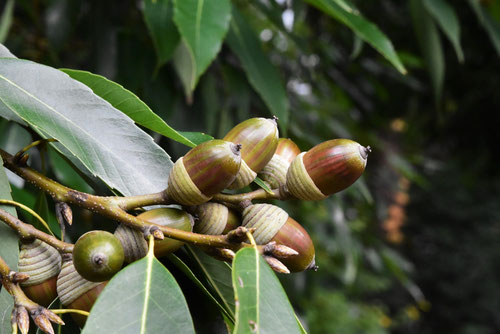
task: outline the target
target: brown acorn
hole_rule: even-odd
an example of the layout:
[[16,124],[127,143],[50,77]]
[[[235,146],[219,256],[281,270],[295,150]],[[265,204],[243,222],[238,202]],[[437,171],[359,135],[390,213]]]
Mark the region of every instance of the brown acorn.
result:
[[275,189],[286,183],[286,177],[289,166],[296,156],[301,153],[299,148],[291,139],[285,138],[280,138],[278,142],[277,148],[272,158],[268,163],[257,175],[268,184],[270,188]]
[[241,167],[234,183],[228,187],[232,189],[239,189],[248,185],[254,180],[258,173],[272,158],[278,144],[279,133],[275,119],[257,118],[252,118],[240,123],[230,130],[223,139],[234,143],[242,145],[241,154]]
[[[138,215],[138,217],[147,221],[158,225],[167,226],[178,229],[191,232],[193,228],[193,219],[191,215],[182,210],[174,208],[160,208],[147,211]],[[120,241],[123,247],[125,255],[125,261],[130,263],[145,256],[148,250],[148,244],[143,235],[140,231],[133,229],[122,224],[115,230],[115,235]],[[162,240],[155,240],[154,253],[156,257],[162,257],[179,249],[185,243],[181,241],[169,238],[165,238]]]
[[199,205],[194,209],[198,217],[193,230],[197,233],[212,235],[220,235],[225,234],[240,225],[240,219],[237,213],[222,204],[213,202],[210,202]]
[[[62,304],[68,308],[89,311],[104,288],[108,281],[100,282],[92,282],[85,279],[76,271],[71,256],[64,255],[62,267],[57,279],[57,293]],[[86,320],[85,316],[71,313],[71,315],[80,326],[83,326]]]
[[286,180],[286,185],[290,193],[297,198],[303,200],[321,200],[332,194],[340,191],[346,188],[355,182],[361,175],[365,168],[370,147],[364,147],[354,141],[347,139],[333,139],[317,145],[308,151],[300,154],[294,159],[288,170]]
[[203,143],[190,150],[185,156],[177,160],[173,167],[168,180],[168,187],[166,191],[169,197],[173,199],[178,203],[185,205],[198,205],[209,201],[211,197],[229,186],[235,179],[240,168],[241,160],[241,156],[240,152],[241,146],[222,140],[212,140]]
[[283,263],[292,272],[304,271],[315,267],[315,252],[313,243],[308,234],[302,226],[288,215],[288,213],[279,207],[269,204],[256,204],[248,206],[244,209],[242,226],[249,228],[255,228],[253,236],[257,244],[263,245],[274,241],[279,245],[284,245],[294,250],[299,254],[290,256],[273,253],[273,256]]
[[57,296],[56,285],[57,276],[61,269],[61,257],[58,251],[54,248],[42,241],[37,239],[28,243],[22,243],[19,258],[18,268],[19,272],[29,275],[29,279],[20,283],[21,287],[29,298],[39,304],[47,307]]

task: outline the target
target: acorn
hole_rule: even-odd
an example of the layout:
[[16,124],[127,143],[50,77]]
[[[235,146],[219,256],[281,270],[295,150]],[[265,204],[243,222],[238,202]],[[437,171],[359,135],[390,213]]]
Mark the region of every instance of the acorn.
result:
[[256,118],[252,118],[240,123],[230,130],[223,139],[234,143],[242,145],[241,154],[241,167],[235,181],[228,187],[231,189],[239,189],[248,185],[254,180],[257,175],[272,158],[278,144],[279,134],[276,119]]
[[[138,215],[139,218],[158,225],[170,227],[191,232],[193,229],[193,217],[189,214],[182,210],[174,208],[160,208],[144,212]],[[122,224],[115,230],[115,235],[120,241],[123,247],[125,256],[125,261],[130,263],[144,257],[147,253],[148,249],[148,245],[143,233]],[[156,257],[162,257],[179,249],[185,242],[166,237],[162,240],[155,240],[154,253]]]
[[256,204],[246,207],[243,211],[243,219],[242,226],[249,228],[255,228],[253,235],[256,243],[262,245],[274,242],[278,245],[283,245],[288,247],[297,252],[297,255],[280,254],[280,252],[273,252],[273,256],[283,263],[292,272],[298,272],[310,269],[315,268],[315,252],[313,243],[309,235],[301,225],[289,216],[287,212],[279,207],[271,204]]
[[332,194],[340,191],[346,188],[355,182],[361,175],[365,168],[370,147],[364,147],[354,141],[347,139],[333,139],[317,145],[308,151],[300,153],[293,161],[288,170],[286,180],[286,185],[290,193],[297,198],[303,200],[321,200]]
[[291,139],[285,138],[280,138],[278,142],[277,148],[272,158],[268,163],[258,174],[259,177],[268,184],[271,189],[275,189],[278,188],[286,183],[286,177],[289,166],[296,156],[301,153],[299,148]]
[[211,235],[220,235],[225,234],[234,229],[240,225],[240,219],[238,214],[223,204],[213,202],[209,202],[198,206],[194,210],[199,218],[195,221],[194,231],[197,233]]
[[81,276],[90,281],[97,282],[108,280],[117,272],[121,269],[124,261],[124,253],[123,248],[120,242],[111,232],[96,230],[87,232],[80,237],[75,244],[73,251],[73,259],[74,265],[77,271]]
[[18,271],[25,274],[29,275],[29,279],[20,283],[21,286],[25,293],[30,299],[43,306],[48,306],[57,296],[56,283],[58,275],[61,269],[61,257],[58,251],[54,248],[41,240],[36,239],[28,243],[22,243],[19,256]]
[[[63,256],[63,262],[61,271],[57,278],[57,293],[62,304],[68,308],[89,311],[104,288],[108,281],[100,282],[94,282],[87,280],[80,275],[76,270],[71,256]],[[85,316],[72,313],[71,315],[80,326],[83,326],[86,320]]]
[[178,159],[174,165],[170,174],[168,182],[167,195],[178,203],[185,205],[198,205],[209,201],[211,197],[226,188],[234,181],[239,170],[241,162],[240,145],[235,144],[222,140],[212,140],[203,143],[190,150],[185,156]]

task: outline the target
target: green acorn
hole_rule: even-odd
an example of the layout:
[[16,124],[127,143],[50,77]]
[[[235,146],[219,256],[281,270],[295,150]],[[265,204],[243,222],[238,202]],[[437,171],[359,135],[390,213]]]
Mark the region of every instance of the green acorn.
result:
[[278,188],[286,183],[286,177],[289,166],[296,156],[301,153],[299,148],[291,139],[285,138],[280,138],[278,142],[278,146],[272,158],[268,163],[257,175],[273,189]]
[[223,140],[225,140],[242,145],[241,154],[242,161],[240,170],[233,184],[228,187],[232,189],[239,189],[248,185],[254,180],[258,173],[271,159],[277,147],[279,138],[277,125],[275,119],[255,118],[251,118],[237,125],[227,133]]
[[119,240],[110,232],[95,230],[84,234],[76,241],[73,251],[73,260],[75,268],[81,276],[90,281],[97,282],[108,280],[117,272],[121,269],[124,261],[124,253],[123,248]]
[[257,229],[252,233],[256,243],[262,245],[274,242],[279,245],[283,245],[288,247],[297,252],[299,254],[293,256],[281,255],[277,252],[273,253],[273,256],[283,263],[291,272],[298,272],[315,267],[315,252],[313,243],[308,234],[302,226],[288,215],[288,213],[279,207],[269,204],[256,204],[248,206],[244,209],[242,226]]
[[240,225],[240,219],[238,214],[223,204],[212,202],[208,202],[196,207],[195,211],[198,217],[193,230],[197,233],[211,235],[220,235],[225,234]]
[[300,154],[294,159],[288,170],[286,180],[286,185],[290,193],[297,198],[303,200],[321,200],[332,194],[340,191],[346,188],[355,182],[361,175],[365,168],[370,147],[364,147],[354,141],[347,139],[333,139],[317,145],[308,151]]
[[[191,232],[193,228],[193,219],[191,215],[182,210],[174,208],[160,208],[147,211],[137,217],[158,225],[170,227]],[[143,235],[140,231],[133,229],[122,224],[115,230],[115,235],[120,241],[123,247],[125,256],[125,261],[130,263],[145,256],[148,250],[148,244]],[[162,240],[155,240],[154,253],[156,257],[162,257],[179,249],[185,243],[181,241],[169,238],[165,238]]]
[[39,304],[47,307],[57,296],[56,285],[57,276],[61,269],[61,257],[58,251],[54,248],[42,241],[36,239],[31,242],[21,244],[21,248],[19,256],[18,271],[29,275],[29,279],[20,283],[21,287],[29,298]]
[[[89,281],[82,277],[76,270],[71,256],[64,256],[63,261],[62,268],[57,278],[57,293],[62,304],[68,308],[89,311],[104,288],[108,281],[100,282],[95,282]],[[85,316],[71,313],[71,315],[82,328],[86,320]]]
[[168,196],[173,199],[178,203],[185,205],[198,205],[209,201],[211,197],[226,188],[234,181],[239,170],[241,162],[240,145],[235,144],[222,140],[212,140],[203,143],[190,150],[186,155],[178,160],[173,167],[169,177],[167,192]]

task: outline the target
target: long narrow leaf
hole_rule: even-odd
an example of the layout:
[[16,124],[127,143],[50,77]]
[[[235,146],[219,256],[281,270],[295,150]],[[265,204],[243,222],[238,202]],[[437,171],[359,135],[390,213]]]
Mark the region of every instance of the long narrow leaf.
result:
[[483,8],[478,0],[469,0],[469,4],[475,13],[479,21],[487,32],[494,47],[498,55],[500,56],[500,22],[497,21]]

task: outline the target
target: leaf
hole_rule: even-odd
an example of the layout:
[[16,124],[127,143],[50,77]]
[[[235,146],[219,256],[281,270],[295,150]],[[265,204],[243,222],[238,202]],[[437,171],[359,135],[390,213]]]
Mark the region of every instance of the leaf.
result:
[[3,44],[0,44],[0,57],[5,58],[17,58],[8,50],[10,49],[6,48]]
[[192,147],[196,146],[194,143],[171,127],[160,117],[153,112],[150,108],[133,93],[122,86],[102,76],[85,71],[66,69],[61,70],[74,79],[80,81],[91,89],[94,93],[110,103],[112,106],[121,111],[135,121],[136,123],[161,134],[182,144]]
[[215,138],[205,133],[197,132],[191,132],[179,131],[180,134],[189,140],[196,145],[198,145],[204,142],[215,139]]
[[[18,237],[14,231],[2,221],[0,221],[0,256],[9,266],[11,270],[17,270],[17,265],[19,256]],[[13,306],[13,299],[7,291],[2,288],[0,292],[0,333],[11,333],[10,316]],[[2,158],[0,156],[0,198],[3,199],[12,200],[11,193],[11,189],[5,171]],[[0,205],[0,208],[17,217],[15,208],[11,206]]]
[[210,300],[210,301],[214,303],[225,317],[229,319],[234,323],[234,313],[228,310],[222,305],[219,302],[210,292],[196,276],[193,272],[180,258],[173,254],[168,254],[168,259],[192,281]]
[[231,22],[231,28],[228,34],[227,39],[228,44],[231,49],[238,57],[241,63],[250,83],[261,97],[270,110],[271,114],[278,117],[281,130],[280,136],[286,136],[288,127],[289,109],[289,104],[285,90],[279,74],[275,66],[268,60],[261,47],[260,42],[254,32],[236,8],[233,8],[233,18]]
[[427,13],[420,0],[410,0],[410,8],[419,45],[427,65],[427,70],[431,78],[431,82],[434,92],[435,98],[438,103],[441,99],[444,79],[445,65],[443,52],[437,28],[430,15]]
[[[18,116],[14,113],[6,106],[0,101],[0,117],[2,117],[8,120],[14,121],[20,124],[26,125],[25,124],[25,122]],[[2,44],[0,44],[0,57],[5,58],[17,58]]]
[[194,328],[187,304],[180,288],[173,277],[168,271],[153,255],[153,246],[147,256],[127,266],[111,279],[94,305],[84,328],[81,334],[93,334],[97,333],[118,334],[177,333],[194,333]]
[[307,2],[321,10],[333,18],[339,21],[353,30],[356,34],[373,47],[387,59],[397,70],[403,74],[407,72],[396,53],[391,41],[387,37],[376,25],[362,17],[360,13],[345,2],[341,0],[306,0]]
[[160,191],[166,188],[169,173],[172,163],[169,156],[153,142],[152,138],[134,125],[131,119],[94,94],[90,89],[62,72],[46,66],[23,60],[3,58],[0,62],[0,101],[42,135],[55,138],[60,142],[53,145],[72,153],[68,157],[75,165],[82,164],[94,175],[99,177],[111,187],[126,195],[135,195]]
[[211,287],[215,296],[219,299],[233,319],[235,315],[234,310],[235,310],[234,295],[231,274],[231,267],[226,262],[217,260],[209,256],[199,249],[195,247],[188,246],[187,249],[192,258],[195,260]]
[[272,190],[269,187],[263,180],[258,177],[256,177],[253,182],[254,182],[260,187],[266,191],[267,193],[272,194],[273,194]]
[[12,23],[13,14],[14,8],[14,0],[7,0],[0,18],[0,43],[4,43],[6,39],[10,28]]
[[171,1],[173,0],[144,0],[144,5],[143,14],[145,22],[151,35],[158,59],[157,65],[157,69],[163,65],[171,58],[180,38],[177,29],[174,24],[173,19],[173,7]]
[[443,32],[447,37],[450,41],[455,49],[459,62],[463,64],[464,58],[463,51],[461,47],[460,40],[460,25],[456,14],[454,9],[444,0],[424,0],[423,3],[425,8],[428,12],[434,19],[437,23]]
[[235,295],[236,305],[236,320],[234,334],[243,333],[301,333],[292,307],[278,279],[264,260],[254,248],[245,248],[237,252],[235,259],[233,261],[233,269],[232,278]]
[[498,55],[500,56],[500,23],[497,21],[483,8],[478,0],[469,0],[469,4],[475,13],[479,21],[483,27],[487,32],[494,47]]
[[231,16],[231,4],[229,0],[208,1],[204,0],[174,0],[174,21],[189,52],[193,70],[186,86],[188,92],[193,92],[200,77],[201,76],[219,52],[224,38],[228,30]]

